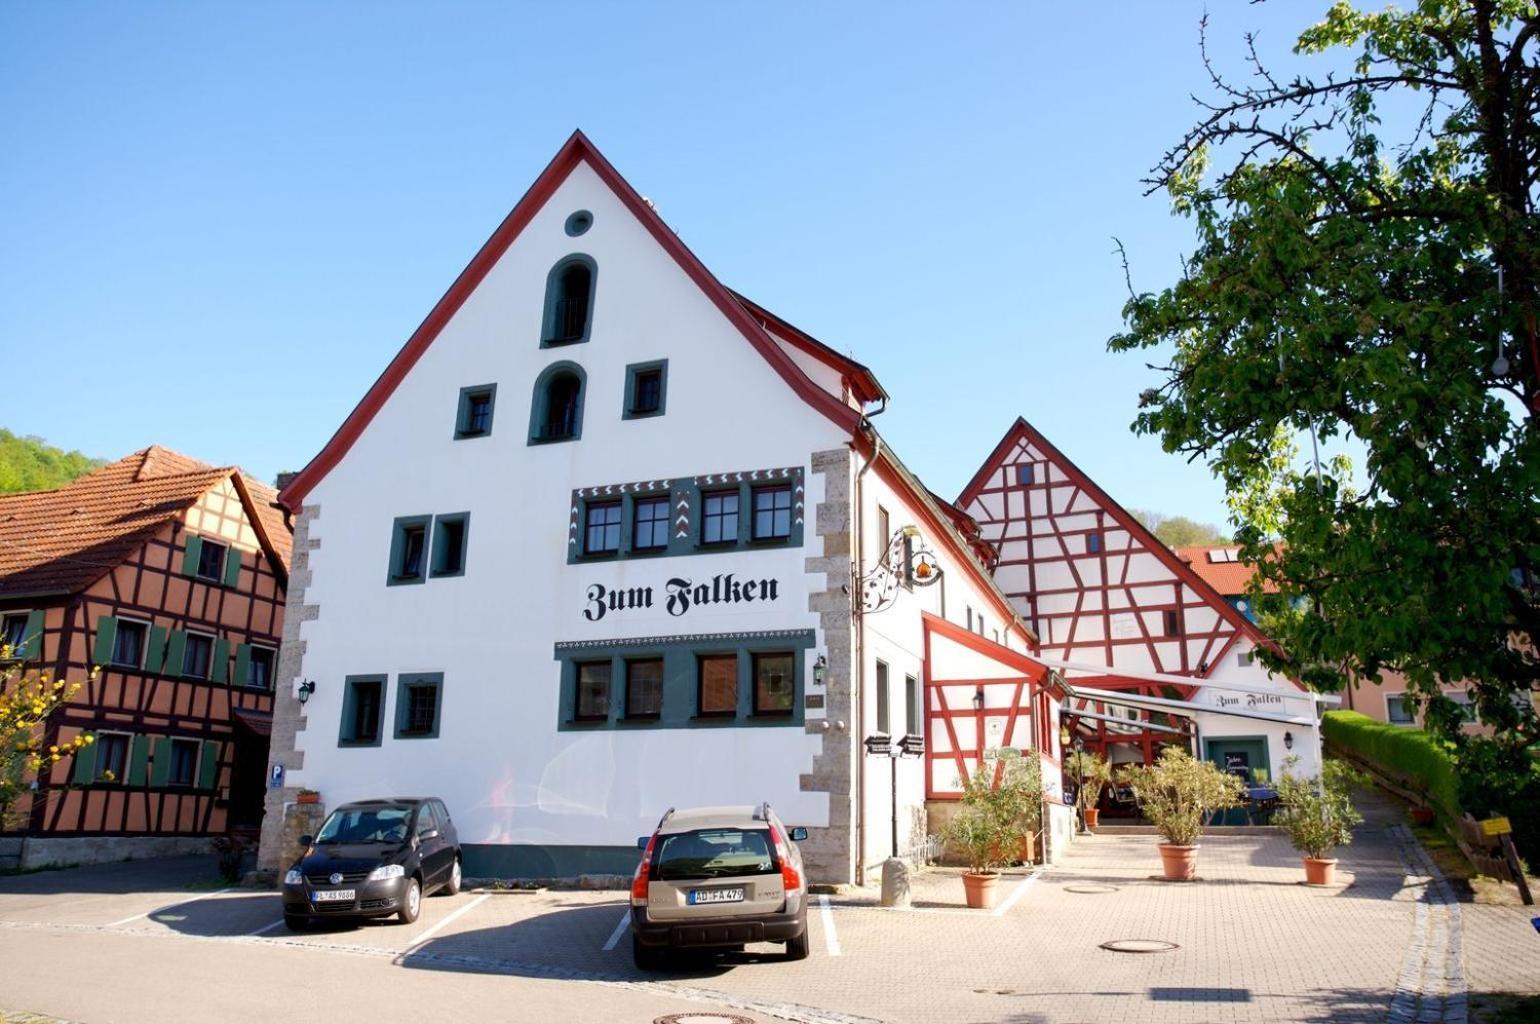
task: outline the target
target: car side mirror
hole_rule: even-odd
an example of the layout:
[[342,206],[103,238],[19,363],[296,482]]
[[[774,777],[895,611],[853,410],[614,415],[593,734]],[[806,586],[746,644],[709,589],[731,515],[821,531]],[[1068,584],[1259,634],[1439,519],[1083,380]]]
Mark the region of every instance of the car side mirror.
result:
[[440,836],[439,830],[431,828],[419,833],[418,838],[421,841],[425,841],[435,839]]
[[808,830],[804,827],[797,826],[789,828],[789,834],[791,841],[796,842],[805,841],[808,837]]
[[638,837],[636,843],[637,849],[645,851],[646,848],[650,840],[650,836],[641,836],[643,837]]
[[308,848],[314,844],[314,836],[307,834],[299,836],[299,844],[303,847]]

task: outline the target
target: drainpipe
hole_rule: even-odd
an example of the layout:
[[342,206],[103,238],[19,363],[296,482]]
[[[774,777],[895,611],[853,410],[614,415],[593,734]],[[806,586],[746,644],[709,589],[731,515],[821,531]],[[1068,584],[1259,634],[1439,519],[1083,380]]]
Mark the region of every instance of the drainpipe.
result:
[[[856,667],[851,704],[851,721],[847,732],[856,748],[857,772],[854,800],[857,816],[855,846],[855,879],[857,884],[864,884],[865,800],[865,754],[861,735],[864,728],[862,701],[864,694],[865,668],[864,617],[861,613],[859,588],[853,587],[851,596],[853,616],[858,623],[855,633],[855,653]],[[857,426],[857,439],[863,434],[869,435],[873,446],[872,454],[857,473],[852,514],[852,524],[854,537],[852,585],[864,574],[864,502],[863,479],[881,455],[881,438],[871,426],[870,418],[885,411],[888,400],[884,396],[881,406],[874,412],[863,415]]]

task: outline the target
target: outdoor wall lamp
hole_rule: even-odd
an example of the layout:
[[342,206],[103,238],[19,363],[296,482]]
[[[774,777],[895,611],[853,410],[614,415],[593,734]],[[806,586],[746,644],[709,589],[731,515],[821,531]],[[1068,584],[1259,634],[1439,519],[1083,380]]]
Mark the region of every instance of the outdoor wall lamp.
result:
[[1291,731],[1286,731],[1283,738],[1284,745],[1287,750],[1292,750],[1294,739]]
[[304,705],[316,689],[316,685],[314,681],[306,680],[300,683],[297,689],[297,697],[300,703]]
[[820,686],[824,685],[827,666],[827,660],[824,654],[820,653],[817,657],[813,669],[813,678],[815,685]]
[[1068,725],[1061,725],[1059,736],[1061,747],[1067,747],[1071,742],[1072,737]]
[[972,704],[975,712],[983,712],[985,704],[985,697],[983,687],[979,684],[972,699]]

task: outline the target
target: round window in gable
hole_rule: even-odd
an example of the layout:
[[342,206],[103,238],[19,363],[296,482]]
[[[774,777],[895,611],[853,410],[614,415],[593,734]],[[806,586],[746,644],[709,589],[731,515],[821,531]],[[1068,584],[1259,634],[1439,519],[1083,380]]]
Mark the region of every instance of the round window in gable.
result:
[[565,222],[565,230],[568,235],[574,237],[582,235],[592,226],[593,216],[589,211],[581,210],[570,215]]

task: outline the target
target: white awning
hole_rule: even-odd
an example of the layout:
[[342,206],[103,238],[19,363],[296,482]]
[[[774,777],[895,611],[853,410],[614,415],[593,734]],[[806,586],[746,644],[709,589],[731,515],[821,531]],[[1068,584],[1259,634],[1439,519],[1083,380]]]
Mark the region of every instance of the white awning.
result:
[[[1279,714],[1236,708],[1220,708],[1187,701],[1139,695],[1126,692],[1076,686],[1072,681],[1067,681],[1071,698],[1081,698],[1112,705],[1189,716],[1199,713],[1252,719],[1313,728],[1318,724],[1308,717]],[[1064,708],[1060,714],[1075,714],[1073,708]]]

